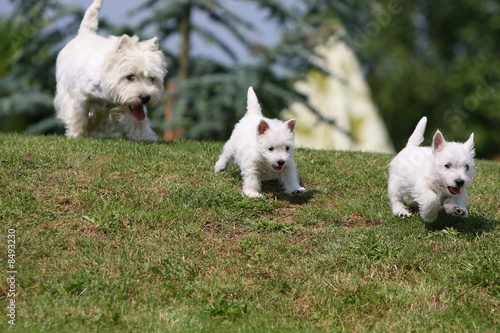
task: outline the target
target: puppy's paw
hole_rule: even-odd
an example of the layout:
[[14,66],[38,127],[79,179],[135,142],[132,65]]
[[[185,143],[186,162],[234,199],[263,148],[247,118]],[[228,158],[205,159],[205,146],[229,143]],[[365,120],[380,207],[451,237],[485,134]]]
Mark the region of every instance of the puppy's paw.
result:
[[400,209],[395,209],[393,210],[393,214],[398,217],[404,218],[408,218],[412,215],[407,209],[402,206]]
[[458,206],[454,206],[450,211],[450,213],[456,216],[463,217],[467,218],[468,216],[468,212],[466,208],[463,208]]
[[153,134],[154,135],[142,135],[138,136],[130,137],[131,139],[138,142],[153,143],[157,143],[157,136]]
[[303,187],[298,187],[300,188],[291,191],[290,194],[295,195],[302,195],[308,191]]
[[217,173],[222,172],[227,170],[229,166],[229,164],[226,159],[225,160],[222,156],[216,163],[214,167],[214,172]]
[[250,198],[262,198],[262,194],[259,193],[259,192],[251,190],[248,190],[244,192],[245,195]]
[[217,163],[214,167],[214,172],[217,173],[224,171],[225,171],[225,168]]
[[434,211],[423,213],[421,211],[420,215],[424,221],[424,222],[428,223],[432,223],[433,222],[437,219],[439,211],[439,210],[435,211]]

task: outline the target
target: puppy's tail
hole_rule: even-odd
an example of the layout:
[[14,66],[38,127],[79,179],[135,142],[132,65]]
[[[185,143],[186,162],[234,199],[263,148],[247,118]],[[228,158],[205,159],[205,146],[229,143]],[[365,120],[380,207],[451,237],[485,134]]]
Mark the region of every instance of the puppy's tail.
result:
[[80,25],[79,32],[77,33],[95,33],[98,28],[98,19],[99,11],[102,5],[103,1],[104,0],[94,0],[94,1],[91,5],[87,10]]
[[246,115],[261,116],[262,116],[261,108],[258,101],[257,97],[252,87],[249,87],[247,95],[247,110]]
[[418,123],[414,131],[408,140],[406,147],[411,146],[418,147],[423,142],[424,138],[423,136],[425,131],[427,120],[428,119],[424,116]]

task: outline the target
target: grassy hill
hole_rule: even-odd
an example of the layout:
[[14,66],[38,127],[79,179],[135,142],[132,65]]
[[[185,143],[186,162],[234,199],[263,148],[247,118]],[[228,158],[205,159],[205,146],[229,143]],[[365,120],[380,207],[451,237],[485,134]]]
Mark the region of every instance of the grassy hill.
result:
[[[468,331],[497,332],[500,325],[500,163],[477,160],[476,176],[470,190],[470,218],[466,220],[441,215],[437,222],[427,225],[417,216],[404,220],[392,216],[386,195],[387,167],[392,155],[320,151],[297,149],[296,156],[299,173],[308,194],[300,199],[284,195],[276,182],[265,183],[263,199],[247,199],[241,193],[241,179],[236,165],[225,173],[214,175],[213,167],[222,149],[222,143],[204,142],[176,142],[151,145],[120,140],[87,139],[69,140],[65,138],[0,134],[0,216],[2,244],[0,250],[2,276],[8,277],[7,235],[9,230],[16,230],[16,320],[11,332],[162,332],[166,331],[183,332],[355,331],[359,332],[386,331]],[[1,277],[0,304],[4,310],[10,300],[6,278]],[[10,327],[5,309],[0,316],[0,331]]]

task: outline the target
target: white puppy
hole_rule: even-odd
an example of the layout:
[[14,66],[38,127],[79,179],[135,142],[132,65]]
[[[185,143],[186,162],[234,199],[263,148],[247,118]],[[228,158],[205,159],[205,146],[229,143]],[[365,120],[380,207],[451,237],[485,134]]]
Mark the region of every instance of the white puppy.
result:
[[163,89],[163,79],[166,73],[166,66],[163,53],[159,49],[157,37],[140,43],[138,37],[125,35],[119,37],[111,36],[106,38],[95,34],[98,27],[98,16],[103,0],[95,0],[86,12],[79,29],[78,35],[65,46],[58,55],[56,67],[57,91],[54,104],[58,116],[65,124],[67,137],[87,136],[96,132],[110,133],[117,130],[126,132],[129,138],[138,141],[156,141],[156,136],[147,117],[146,105],[153,105],[159,102]]
[[241,170],[243,181],[243,193],[251,198],[260,197],[261,181],[265,180],[278,179],[283,186],[287,194],[302,194],[306,192],[305,188],[300,186],[296,165],[293,159],[294,153],[294,132],[296,124],[295,118],[286,122],[275,119],[264,118],[256,96],[251,86],[248,91],[247,102],[247,112],[235,127],[229,140],[225,145],[217,163],[214,168],[215,173],[225,170],[235,161]]
[[411,215],[404,202],[408,197],[418,204],[420,215],[425,222],[435,221],[442,205],[448,214],[464,217],[468,217],[468,211],[466,205],[468,199],[466,187],[471,184],[474,173],[474,150],[473,133],[466,143],[446,142],[441,132],[437,130],[433,138],[432,147],[419,147],[423,140],[423,136],[428,118],[423,117],[417,125],[406,146],[390,163],[389,170],[388,194],[393,213],[395,216],[407,217]]

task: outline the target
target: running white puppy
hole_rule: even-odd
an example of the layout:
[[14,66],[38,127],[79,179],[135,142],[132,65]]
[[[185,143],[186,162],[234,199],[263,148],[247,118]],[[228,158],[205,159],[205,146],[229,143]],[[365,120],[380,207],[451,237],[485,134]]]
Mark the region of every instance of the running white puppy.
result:
[[79,29],[78,35],[65,46],[58,55],[56,66],[57,92],[54,102],[57,116],[65,123],[67,137],[82,137],[98,132],[110,133],[119,130],[125,132],[129,138],[138,141],[156,141],[157,139],[147,115],[146,105],[154,105],[159,101],[163,90],[163,79],[166,73],[166,66],[163,53],[159,49],[157,37],[139,43],[138,37],[125,35],[120,37],[112,36],[106,38],[95,34],[98,27],[98,16],[103,0],[95,0],[86,12]]
[[247,112],[235,127],[229,140],[225,145],[214,170],[216,173],[226,170],[235,160],[241,171],[243,182],[243,193],[251,198],[260,197],[261,181],[265,180],[278,179],[285,189],[285,193],[297,195],[305,193],[306,189],[300,186],[296,165],[293,159],[295,145],[294,141],[295,119],[285,122],[275,119],[264,118],[261,112],[261,107],[251,86],[248,91],[247,102]]
[[419,147],[423,140],[423,136],[428,118],[423,117],[417,125],[406,146],[390,163],[389,170],[388,194],[393,213],[395,216],[407,217],[411,215],[408,209],[405,205],[405,201],[408,197],[418,204],[420,215],[425,222],[433,222],[437,217],[442,205],[448,214],[464,217],[468,217],[468,211],[466,205],[468,198],[466,187],[471,184],[474,173],[474,133],[465,143],[447,142],[439,130],[435,133],[431,147]]

